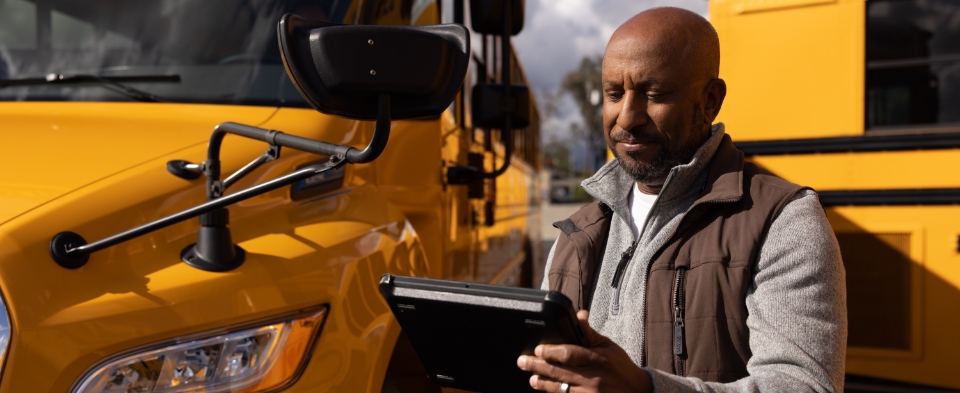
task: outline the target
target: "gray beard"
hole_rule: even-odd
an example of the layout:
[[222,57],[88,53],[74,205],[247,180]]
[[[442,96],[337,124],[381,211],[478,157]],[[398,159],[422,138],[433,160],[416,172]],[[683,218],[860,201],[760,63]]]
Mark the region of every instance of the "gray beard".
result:
[[[623,160],[613,146],[608,146],[621,167],[630,176],[637,182],[644,184],[655,185],[662,184],[673,167],[688,163],[692,160],[695,153],[710,135],[710,127],[706,132],[690,139],[688,143],[668,150],[665,144],[660,145],[664,147],[651,163],[643,164],[638,161],[638,157],[630,156],[634,160],[630,162]],[[688,129],[694,132],[707,121],[702,115],[700,103],[694,105],[694,112]]]

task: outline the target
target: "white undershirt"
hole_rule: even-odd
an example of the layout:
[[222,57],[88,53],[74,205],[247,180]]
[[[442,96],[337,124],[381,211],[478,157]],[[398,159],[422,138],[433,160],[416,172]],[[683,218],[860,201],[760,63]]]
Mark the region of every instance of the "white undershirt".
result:
[[632,217],[631,228],[634,236],[634,240],[638,239],[640,235],[642,226],[644,225],[646,218],[652,207],[658,195],[651,195],[645,194],[640,191],[635,183],[629,199],[629,205]]

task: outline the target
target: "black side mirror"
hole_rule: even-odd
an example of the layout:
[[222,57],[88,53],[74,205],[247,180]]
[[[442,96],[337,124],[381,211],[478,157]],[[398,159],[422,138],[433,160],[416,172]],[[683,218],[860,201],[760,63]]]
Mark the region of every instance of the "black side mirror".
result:
[[[409,27],[374,26],[350,26],[310,20],[287,13],[278,25],[279,44],[286,71],[301,94],[317,111],[357,119],[376,119],[376,126],[369,144],[363,150],[230,122],[222,123],[215,128],[209,142],[207,160],[201,164],[172,160],[167,169],[183,178],[207,177],[207,202],[91,243],[75,232],[62,232],[52,237],[49,253],[56,263],[73,270],[86,264],[91,253],[190,218],[199,217],[201,226],[197,243],[187,246],[181,253],[181,259],[189,265],[202,270],[220,272],[236,269],[245,259],[245,251],[233,243],[229,229],[229,205],[309,178],[349,163],[365,163],[375,160],[383,150],[389,137],[391,119],[401,119],[436,116],[444,111],[461,88],[468,64],[469,45],[468,32],[462,25],[444,25]],[[301,168],[293,172],[226,195],[226,188],[264,163],[279,158],[281,146],[328,157],[324,161]],[[221,181],[220,147],[225,134],[232,134],[269,143],[267,152]]]
[[[505,146],[505,156],[500,168],[490,172],[483,172],[482,168],[471,166],[452,166],[447,169],[447,183],[452,184],[469,184],[485,179],[494,178],[506,172],[510,165],[513,147],[512,128],[517,127],[527,127],[530,122],[530,93],[526,86],[511,84],[512,60],[513,56],[510,36],[519,33],[523,26],[524,0],[471,0],[471,21],[473,30],[480,33],[500,35],[501,80],[499,84],[478,84],[473,87],[471,112],[473,126],[491,129],[500,129]],[[486,221],[492,223],[492,213]]]
[[510,30],[510,35],[516,35],[523,29],[525,0],[470,0],[471,21],[472,29],[477,32],[483,34],[491,34],[498,35],[504,32],[505,22],[503,16],[504,15],[503,8],[507,6],[511,7]]
[[473,125],[481,128],[498,129],[503,126],[505,117],[510,116],[512,128],[527,128],[530,123],[530,93],[527,86],[518,84],[511,84],[511,97],[504,97],[504,88],[502,84],[478,84],[472,91],[472,104],[471,113]]
[[468,66],[470,49],[467,29],[461,25],[397,26],[345,25],[307,19],[291,14],[283,16],[278,27],[282,58],[289,76],[302,96],[318,111],[349,118],[371,120],[377,118],[379,96],[385,94],[391,97],[390,114],[391,119],[405,119],[432,116],[442,113],[460,90]]

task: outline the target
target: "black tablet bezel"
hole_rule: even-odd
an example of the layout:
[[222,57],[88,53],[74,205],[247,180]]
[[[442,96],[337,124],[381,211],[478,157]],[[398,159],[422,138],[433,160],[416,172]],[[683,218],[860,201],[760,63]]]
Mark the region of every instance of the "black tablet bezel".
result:
[[[526,382],[530,374],[517,369],[515,361],[522,354],[531,354],[537,344],[556,344],[560,343],[581,344],[583,340],[571,301],[559,292],[412,277],[396,276],[385,274],[381,280],[380,290],[410,341],[429,376],[438,385],[467,390],[509,392],[533,392]],[[475,340],[479,342],[499,342],[502,337],[505,347],[489,346],[479,350],[486,353],[463,354],[444,352],[447,344],[424,332],[442,329],[446,332],[463,332],[463,340]],[[509,331],[489,331],[486,327],[504,325],[503,319],[509,319],[511,326],[518,326],[518,320],[523,319],[523,326],[513,328]],[[413,289],[430,298],[395,295],[397,289]],[[412,318],[411,313],[429,312],[436,310],[457,310],[454,314],[420,315]],[[460,375],[443,375],[438,370],[455,368]],[[497,364],[489,364],[490,359],[498,359]],[[517,340],[525,341],[519,349]],[[479,325],[475,317],[482,317]],[[491,321],[485,328],[483,321]],[[506,380],[496,376],[509,376]]]

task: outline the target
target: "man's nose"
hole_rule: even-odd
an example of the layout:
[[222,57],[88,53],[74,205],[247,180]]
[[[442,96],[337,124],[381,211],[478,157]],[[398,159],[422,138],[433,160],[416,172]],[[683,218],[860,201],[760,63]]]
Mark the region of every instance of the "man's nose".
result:
[[632,91],[627,91],[624,95],[620,109],[620,113],[617,119],[617,126],[624,130],[630,130],[646,124],[649,119],[647,112],[647,97],[642,94],[638,94]]

